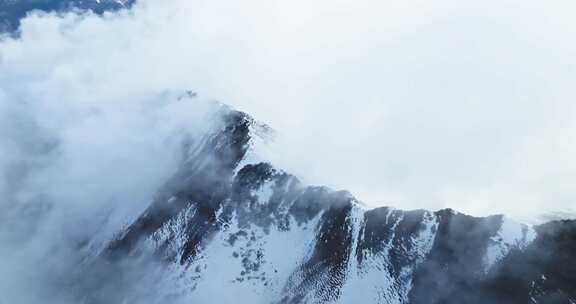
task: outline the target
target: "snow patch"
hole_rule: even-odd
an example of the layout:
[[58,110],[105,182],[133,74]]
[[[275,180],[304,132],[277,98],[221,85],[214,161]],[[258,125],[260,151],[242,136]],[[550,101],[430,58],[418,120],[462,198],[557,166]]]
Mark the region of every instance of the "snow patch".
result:
[[264,205],[268,203],[273,195],[274,194],[275,184],[273,181],[266,181],[257,189],[251,191],[251,195],[257,198],[257,201],[259,205]]
[[[432,213],[426,212],[423,217],[421,231],[408,240],[411,246],[401,245],[411,248],[404,254],[415,258],[415,263],[402,268],[398,276],[394,276],[389,270],[391,266],[391,259],[390,252],[394,249],[396,236],[395,232],[398,226],[404,219],[403,214],[397,217],[391,228],[391,236],[383,245],[382,250],[375,254],[369,251],[359,252],[353,251],[353,260],[350,264],[347,279],[342,291],[341,303],[407,303],[408,295],[412,287],[412,277],[415,267],[421,263],[432,248],[438,223],[436,216]],[[391,219],[391,215],[396,211],[390,208],[386,217],[387,222]],[[361,254],[363,257],[362,264],[358,265],[356,254]]]
[[257,122],[252,122],[249,127],[250,139],[246,153],[243,159],[239,162],[234,171],[234,176],[243,168],[248,165],[254,165],[262,163],[267,163],[272,164],[270,157],[264,157],[267,155],[271,155],[270,144],[273,140],[273,131],[268,127]]
[[[166,267],[163,275],[158,303],[169,298],[172,303],[236,303],[240,300],[246,303],[273,303],[281,299],[283,290],[291,275],[312,252],[315,244],[316,231],[321,213],[309,222],[300,225],[290,217],[289,230],[279,229],[275,226],[266,229],[253,225],[248,228],[240,228],[235,214],[198,254],[194,259],[183,266],[176,260]],[[170,239],[170,251],[181,253],[185,243],[186,220],[194,215],[194,208],[180,214],[176,220],[170,221],[154,234],[153,243],[157,246]],[[224,219],[218,219],[219,223],[224,223]]]
[[516,249],[523,250],[532,243],[536,236],[536,233],[532,227],[524,224],[519,223],[507,217],[503,217],[501,226],[495,236],[491,237],[490,242],[483,259],[483,264],[485,273],[488,273],[492,268],[495,265],[508,255],[511,250]]

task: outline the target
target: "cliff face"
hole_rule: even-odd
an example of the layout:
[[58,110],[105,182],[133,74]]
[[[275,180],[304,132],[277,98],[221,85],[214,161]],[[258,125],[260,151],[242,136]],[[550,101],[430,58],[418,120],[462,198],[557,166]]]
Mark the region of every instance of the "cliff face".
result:
[[422,210],[404,211],[391,208],[367,209],[349,193],[305,185],[295,177],[258,158],[256,146],[270,130],[243,113],[223,108],[224,123],[222,128],[186,146],[186,158],[177,174],[168,182],[148,209],[87,265],[80,283],[85,303],[176,303],[182,302],[239,303],[573,303],[576,299],[576,264],[572,259],[576,254],[576,222],[566,221],[531,227],[517,223],[503,216],[476,218],[448,210],[434,212]]

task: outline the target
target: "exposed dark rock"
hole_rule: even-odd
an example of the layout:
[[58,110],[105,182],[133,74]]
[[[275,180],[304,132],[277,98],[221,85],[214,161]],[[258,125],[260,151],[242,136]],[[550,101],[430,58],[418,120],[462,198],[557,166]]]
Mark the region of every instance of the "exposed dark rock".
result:
[[[209,258],[201,254],[216,234],[229,230],[234,220],[239,230],[229,232],[226,244],[234,249],[230,254],[231,258],[240,262],[242,269],[233,280],[239,284],[258,282],[269,289],[270,277],[263,268],[268,260],[264,247],[266,234],[273,230],[288,232],[317,220],[315,228],[308,231],[315,239],[308,256],[304,257],[288,277],[277,303],[327,302],[338,301],[348,280],[372,267],[382,269],[391,282],[388,288],[391,296],[407,303],[569,303],[576,298],[576,264],[573,259],[576,254],[576,223],[568,221],[551,223],[536,227],[537,238],[527,247],[515,246],[493,267],[487,270],[484,260],[489,246],[502,241],[496,237],[504,222],[502,215],[479,218],[461,214],[449,209],[433,212],[421,210],[407,211],[385,208],[362,211],[357,219],[352,211],[361,207],[349,192],[305,186],[294,177],[281,171],[266,163],[250,164],[236,168],[246,153],[252,136],[251,127],[255,122],[243,113],[231,111],[225,117],[226,127],[201,144],[198,157],[187,161],[147,211],[120,237],[109,246],[105,259],[131,256],[137,250],[139,242],[148,238],[167,223],[189,208],[196,210],[188,219],[182,232],[187,238],[178,256],[171,258],[186,266],[198,257]],[[164,251],[173,240],[169,237],[157,245],[156,251]],[[199,281],[205,270],[195,267]],[[257,236],[254,229],[262,229],[264,235]],[[359,269],[349,269],[355,260]],[[409,286],[404,296],[402,286]],[[274,269],[272,277],[279,273]]]

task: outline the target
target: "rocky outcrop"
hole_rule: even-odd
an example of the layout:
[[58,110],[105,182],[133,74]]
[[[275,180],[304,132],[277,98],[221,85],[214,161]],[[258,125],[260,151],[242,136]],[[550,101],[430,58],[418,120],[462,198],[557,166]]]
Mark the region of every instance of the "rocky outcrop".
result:
[[[404,211],[391,208],[368,209],[347,192],[305,185],[295,177],[252,155],[257,136],[266,136],[268,128],[243,113],[223,108],[224,127],[187,146],[187,157],[180,170],[166,185],[145,213],[115,239],[92,263],[90,269],[108,269],[95,281],[91,279],[91,294],[86,303],[114,302],[139,303],[143,298],[152,303],[178,303],[177,300],[239,303],[565,303],[572,303],[576,297],[575,262],[571,259],[576,252],[576,223],[568,221],[554,222],[533,228],[499,215],[479,219],[447,209],[434,212],[422,210]],[[133,285],[141,284],[134,270],[149,269],[152,260],[156,270],[141,274],[156,292],[134,291]],[[112,284],[130,292],[116,294],[114,299],[102,299]]]

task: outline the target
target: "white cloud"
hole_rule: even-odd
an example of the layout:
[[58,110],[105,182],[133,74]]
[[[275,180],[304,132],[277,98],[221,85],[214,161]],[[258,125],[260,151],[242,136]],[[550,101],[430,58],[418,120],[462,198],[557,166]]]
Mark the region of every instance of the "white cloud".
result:
[[[132,169],[156,153],[151,152],[135,160],[114,151],[121,142],[137,148],[143,139],[137,134],[132,138],[108,137],[114,130],[135,129],[155,130],[146,119],[125,121],[141,103],[133,103],[166,88],[193,88],[253,114],[280,131],[277,161],[315,183],[348,189],[371,205],[395,205],[401,208],[437,208],[449,207],[477,214],[504,212],[523,217],[554,210],[569,210],[576,197],[568,187],[576,169],[570,157],[574,148],[572,137],[575,53],[573,10],[576,5],[570,1],[486,1],[474,4],[451,0],[433,2],[417,0],[405,2],[363,0],[359,1],[217,1],[142,1],[132,10],[103,16],[66,14],[62,16],[35,14],[23,21],[22,40],[4,40],[0,45],[0,88],[4,115],[14,102],[25,102],[42,131],[67,138],[72,154],[60,159],[58,166],[73,168],[87,158],[97,161],[96,172],[69,173],[85,183],[121,163]],[[120,177],[106,186],[119,188],[127,182]],[[100,121],[91,119],[93,111],[105,111]],[[98,191],[100,186],[92,184],[85,191]],[[63,179],[61,185],[74,182]]]

